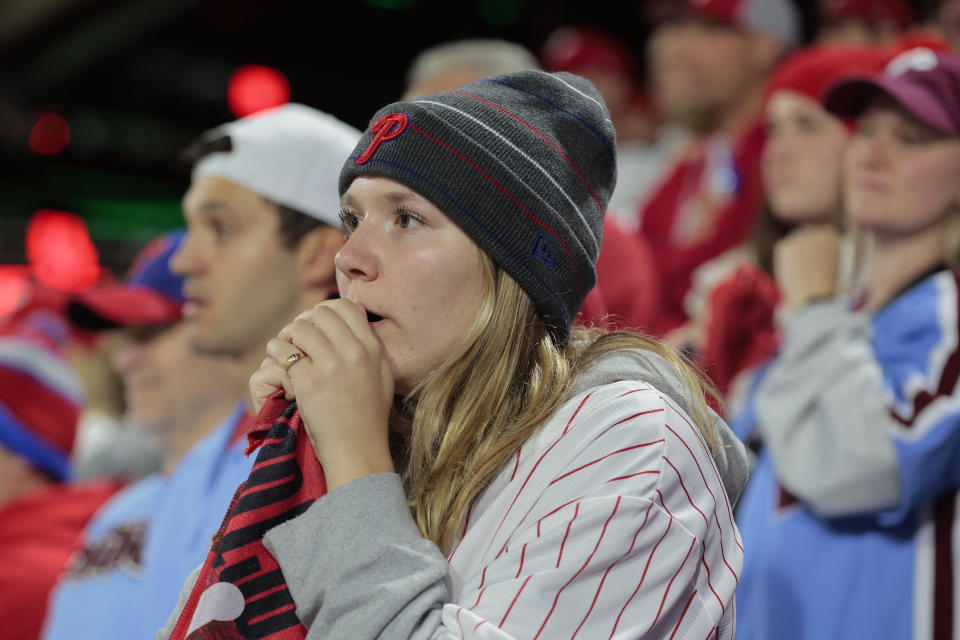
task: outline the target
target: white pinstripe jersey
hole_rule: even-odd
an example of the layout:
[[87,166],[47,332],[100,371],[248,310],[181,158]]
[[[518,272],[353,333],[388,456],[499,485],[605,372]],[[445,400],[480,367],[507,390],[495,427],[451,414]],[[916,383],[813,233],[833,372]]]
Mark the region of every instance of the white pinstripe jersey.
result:
[[450,556],[453,601],[444,605],[437,638],[677,638],[733,638],[735,614],[734,595],[744,555],[726,492],[705,440],[679,404],[644,382],[624,381],[602,385],[572,398],[520,451],[476,500],[467,517],[462,540]]

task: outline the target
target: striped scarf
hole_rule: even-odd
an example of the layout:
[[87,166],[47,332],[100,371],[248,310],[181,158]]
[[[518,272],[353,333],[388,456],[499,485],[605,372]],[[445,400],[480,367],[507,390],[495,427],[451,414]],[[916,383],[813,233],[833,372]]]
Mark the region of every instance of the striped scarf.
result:
[[263,544],[263,535],[274,527],[301,514],[318,498],[326,493],[325,479],[294,402],[285,402],[281,389],[268,399],[259,413],[254,427],[248,434],[247,456],[258,449],[256,462],[247,481],[238,488],[220,528],[214,536],[210,550],[171,636],[171,640],[304,640],[307,631],[296,616],[294,603],[279,565]]

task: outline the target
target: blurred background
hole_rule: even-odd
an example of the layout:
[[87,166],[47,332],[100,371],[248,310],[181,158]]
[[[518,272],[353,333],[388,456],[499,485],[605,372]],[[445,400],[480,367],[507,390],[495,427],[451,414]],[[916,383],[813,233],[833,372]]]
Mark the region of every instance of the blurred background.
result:
[[[322,109],[361,129],[373,111],[402,94],[407,67],[419,51],[434,44],[464,38],[500,38],[520,43],[539,56],[549,36],[562,26],[596,27],[627,44],[639,86],[644,86],[645,46],[654,19],[678,3],[671,0],[471,0],[354,0],[339,3],[248,0],[0,0],[0,306],[16,297],[17,275],[30,260],[26,229],[37,212],[63,211],[75,214],[83,221],[105,274],[121,275],[147,239],[180,224],[179,200],[187,185],[188,171],[177,159],[178,151],[195,136],[210,127],[288,99]],[[62,223],[37,244],[47,254],[61,254],[63,247],[83,242],[81,230]],[[818,27],[817,0],[795,0],[804,24],[804,36],[810,40]],[[912,0],[916,18],[923,18],[935,1]],[[61,286],[85,286],[77,273]],[[59,230],[60,241],[49,240]]]
[[[104,269],[120,275],[146,239],[180,224],[179,200],[187,185],[187,170],[177,162],[177,152],[196,135],[210,127],[258,109],[265,102],[297,101],[322,109],[362,129],[371,113],[403,92],[406,68],[417,52],[433,44],[466,37],[499,37],[525,45],[536,54],[553,31],[564,25],[595,26],[627,41],[642,80],[644,47],[652,15],[670,2],[541,0],[352,0],[339,3],[247,0],[0,0],[0,265],[24,265],[28,260],[25,236],[28,223],[38,210],[69,211],[84,219]],[[798,0],[809,32],[813,26],[812,1]]]

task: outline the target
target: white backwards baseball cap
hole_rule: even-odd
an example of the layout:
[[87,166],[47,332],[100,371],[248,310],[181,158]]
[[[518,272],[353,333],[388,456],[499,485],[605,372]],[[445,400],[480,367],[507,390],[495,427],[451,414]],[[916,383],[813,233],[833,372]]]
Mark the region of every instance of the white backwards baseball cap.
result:
[[207,141],[229,136],[229,151],[214,151],[200,158],[192,170],[192,177],[213,176],[225,178],[274,202],[294,209],[330,225],[339,226],[339,202],[338,177],[343,164],[361,137],[360,131],[328,114],[301,104],[290,103],[256,113],[250,116],[224,124],[205,133],[202,138]]

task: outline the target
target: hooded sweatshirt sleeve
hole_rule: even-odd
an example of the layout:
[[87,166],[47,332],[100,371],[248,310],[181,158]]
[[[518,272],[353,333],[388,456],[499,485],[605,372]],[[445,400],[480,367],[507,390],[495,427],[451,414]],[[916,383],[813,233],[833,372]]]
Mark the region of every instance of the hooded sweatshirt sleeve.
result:
[[679,404],[648,384],[628,380],[587,390],[574,397],[524,446],[473,504],[460,543],[448,559],[419,533],[408,510],[400,479],[391,473],[354,480],[319,500],[302,515],[267,532],[264,543],[281,565],[309,638],[498,638],[549,638],[576,632],[581,638],[606,637],[615,632],[639,638],[733,636],[734,593],[742,561],[742,550],[724,484],[707,444]]
[[756,408],[760,430],[774,460],[781,484],[824,518],[875,512],[882,523],[897,524],[906,514],[931,502],[945,490],[960,484],[960,394],[956,394],[957,328],[957,288],[954,274],[943,272],[916,285],[872,318],[850,311],[840,302],[818,302],[798,311],[788,322],[784,349],[769,367],[757,393]]

